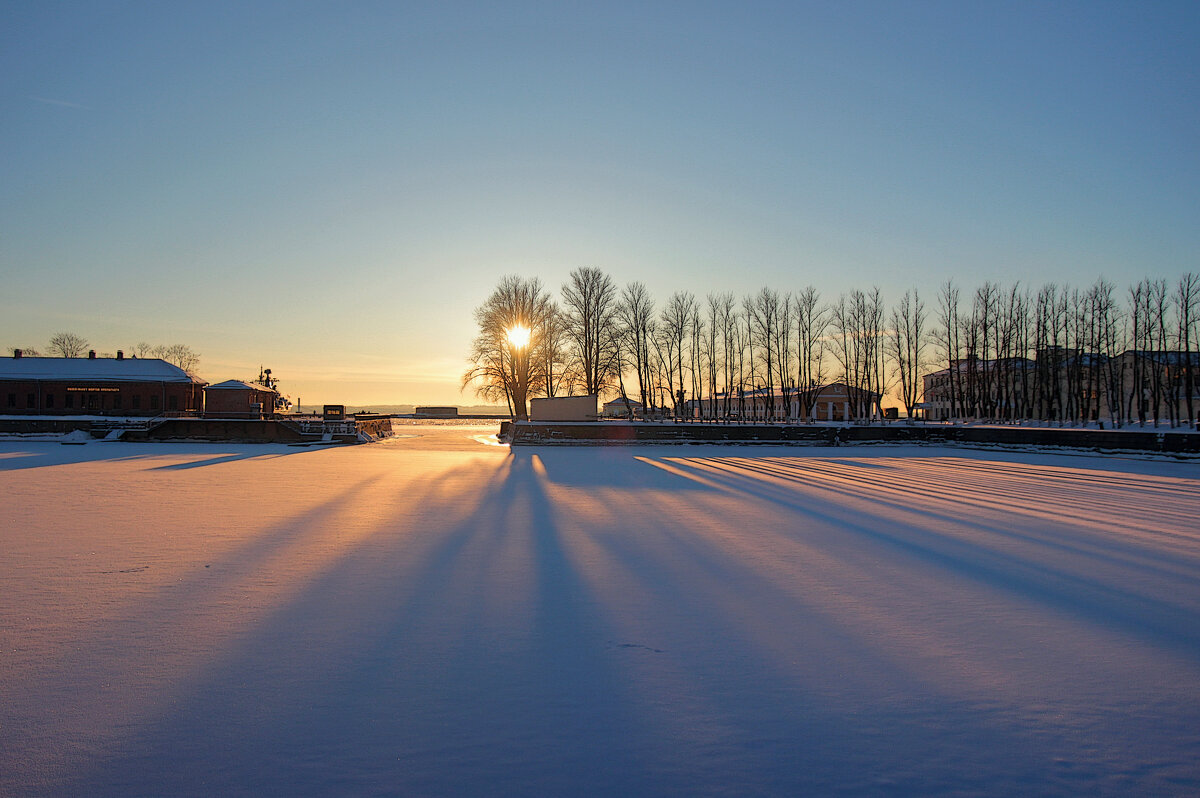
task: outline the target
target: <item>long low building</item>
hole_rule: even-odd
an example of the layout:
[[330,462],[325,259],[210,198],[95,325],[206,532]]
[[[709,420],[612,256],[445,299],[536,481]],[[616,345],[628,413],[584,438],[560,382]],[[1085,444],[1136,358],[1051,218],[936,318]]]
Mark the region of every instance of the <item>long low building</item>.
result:
[[26,357],[17,350],[12,357],[0,358],[0,414],[47,415],[99,415],[154,416],[166,413],[194,414],[202,411],[204,381],[161,359],[127,358],[120,352],[113,358],[96,357],[93,351],[87,358]]

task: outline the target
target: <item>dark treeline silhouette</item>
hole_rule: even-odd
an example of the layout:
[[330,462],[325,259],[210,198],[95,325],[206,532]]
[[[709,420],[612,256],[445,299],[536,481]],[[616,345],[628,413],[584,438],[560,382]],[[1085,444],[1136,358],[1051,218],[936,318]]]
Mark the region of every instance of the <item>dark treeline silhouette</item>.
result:
[[[1200,342],[1196,329],[1200,279],[1189,273],[1175,283],[1147,278],[1122,293],[1102,278],[1086,290],[1053,283],[1036,289],[986,282],[967,294],[951,280],[939,287],[930,308],[916,288],[905,293],[891,308],[885,305],[879,289],[856,290],[827,301],[813,285],[789,293],[767,288],[740,298],[730,293],[710,293],[702,300],[683,290],[657,302],[640,281],[620,287],[599,268],[573,270],[556,301],[537,279],[506,276],[475,314],[479,328],[463,383],[491,401],[506,401],[514,417],[526,417],[528,397],[594,394],[641,403],[641,416],[810,422],[821,394],[835,383],[847,398],[848,419],[865,422],[882,417],[879,396],[892,393],[910,417],[949,421],[1088,423],[1195,424]],[[515,327],[529,330],[528,338],[509,335]]]

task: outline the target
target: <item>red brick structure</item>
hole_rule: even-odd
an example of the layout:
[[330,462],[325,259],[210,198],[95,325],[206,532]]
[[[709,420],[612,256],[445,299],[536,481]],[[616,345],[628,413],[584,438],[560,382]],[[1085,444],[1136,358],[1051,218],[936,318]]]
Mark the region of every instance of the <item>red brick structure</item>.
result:
[[235,379],[204,387],[204,417],[212,418],[260,419],[273,414],[278,393],[272,389],[256,383],[246,383]]
[[25,357],[16,349],[12,358],[0,357],[0,415],[56,415],[152,416],[197,414],[202,410],[204,381],[161,359],[125,358],[120,351],[115,358],[99,358],[93,352],[86,358]]

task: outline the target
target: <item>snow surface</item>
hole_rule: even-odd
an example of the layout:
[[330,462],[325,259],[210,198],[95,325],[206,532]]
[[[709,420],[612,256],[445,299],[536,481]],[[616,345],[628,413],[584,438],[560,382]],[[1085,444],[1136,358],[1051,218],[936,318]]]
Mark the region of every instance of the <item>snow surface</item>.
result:
[[1164,461],[914,447],[793,448],[716,446],[510,449],[490,442],[479,426],[412,425],[402,437],[360,447],[308,448],[268,445],[0,442],[0,795],[1195,795],[1200,791],[1200,465]]

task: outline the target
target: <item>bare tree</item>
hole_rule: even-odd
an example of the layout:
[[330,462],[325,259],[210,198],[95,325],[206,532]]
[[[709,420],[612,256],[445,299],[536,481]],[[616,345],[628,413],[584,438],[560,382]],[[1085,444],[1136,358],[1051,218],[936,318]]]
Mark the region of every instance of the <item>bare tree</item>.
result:
[[707,313],[705,323],[704,358],[706,366],[709,389],[708,394],[709,399],[707,409],[701,409],[705,417],[714,419],[718,417],[717,397],[720,389],[719,377],[722,361],[722,351],[721,340],[724,329],[721,316],[723,295],[709,293],[706,298],[706,307]]
[[617,329],[616,319],[617,289],[610,277],[597,268],[585,267],[573,271],[562,289],[563,307],[567,321],[567,334],[583,375],[585,393],[598,395],[608,386],[615,375],[617,355],[616,341]]
[[924,365],[925,321],[925,309],[917,290],[905,293],[897,307],[893,309],[889,345],[891,359],[900,384],[900,397],[905,407],[907,416],[912,418],[914,408],[920,396],[921,369]]
[[660,316],[660,347],[664,357],[664,362],[672,373],[667,374],[668,386],[671,388],[675,415],[679,416],[683,410],[682,404],[685,398],[686,386],[684,373],[689,357],[690,334],[693,327],[693,318],[697,313],[697,306],[694,296],[687,292],[676,292],[668,298]]
[[653,408],[653,392],[651,382],[651,344],[650,339],[653,326],[654,303],[644,284],[635,281],[627,284],[618,303],[617,310],[621,333],[625,340],[624,349],[631,352],[632,360],[637,376],[640,401],[645,408]]
[[811,420],[816,399],[825,382],[825,337],[830,320],[829,309],[820,305],[820,295],[814,287],[808,286],[794,298],[794,314],[797,338],[797,365],[796,388],[799,407],[799,417],[805,420]]
[[479,329],[470,353],[471,367],[463,376],[463,387],[473,385],[477,394],[490,401],[505,400],[516,419],[527,419],[527,400],[532,389],[539,385],[541,376],[539,348],[541,344],[539,333],[553,304],[537,279],[526,279],[516,276],[505,276],[489,297],[474,313]]
[[739,400],[742,406],[741,411],[744,417],[745,396],[748,384],[752,390],[752,401],[751,414],[756,420],[759,414],[757,398],[758,369],[756,363],[755,311],[753,297],[745,296],[741,300],[742,311],[740,315],[741,325],[740,335],[743,354],[739,369]]
[[540,393],[547,397],[553,397],[563,393],[572,394],[578,375],[577,369],[573,369],[568,351],[565,320],[557,304],[551,301],[545,306],[545,311],[536,322],[535,346],[532,351],[532,355],[536,360]]
[[1169,424],[1175,426],[1174,409],[1166,406],[1170,404],[1168,400],[1167,372],[1169,364],[1167,327],[1169,311],[1169,294],[1166,280],[1151,280],[1149,284],[1149,304],[1150,360],[1152,365],[1150,369],[1151,398],[1154,427],[1159,425],[1163,409],[1167,410]]
[[961,341],[958,306],[959,302],[959,289],[949,280],[940,287],[938,298],[938,321],[940,328],[934,331],[933,340],[941,360],[946,363],[946,395],[949,406],[947,410],[949,419],[958,419],[963,411],[960,398],[961,386],[960,364],[961,360]]
[[201,357],[186,344],[174,344],[165,347],[161,347],[159,357],[164,360],[175,365],[189,374],[194,374]]
[[852,292],[849,299],[842,296],[832,310],[832,327],[836,344],[834,353],[842,368],[842,378],[849,390],[850,403],[856,419],[872,418],[879,406],[877,395],[883,394],[882,363],[883,358],[882,333],[883,309],[879,289],[874,287],[869,294],[858,290]]
[[791,415],[792,400],[795,386],[793,378],[793,363],[794,357],[792,343],[793,322],[792,311],[792,299],[790,293],[785,293],[780,296],[779,310],[777,318],[776,333],[774,339],[776,371],[781,397],[780,420],[787,421]]
[[724,407],[716,411],[727,418],[733,414],[733,404],[734,382],[737,369],[740,337],[738,332],[740,328],[735,297],[730,291],[716,296],[716,313],[721,330],[722,348]]
[[1200,304],[1200,281],[1195,274],[1189,273],[1180,278],[1174,299],[1176,308],[1177,332],[1176,338],[1182,361],[1182,370],[1179,376],[1186,403],[1187,424],[1192,425],[1196,423],[1196,413],[1194,405],[1194,397],[1196,390],[1195,358],[1192,349],[1193,342],[1200,343],[1195,327],[1197,322],[1197,309]]
[[[698,303],[693,296],[691,304],[688,323],[689,341],[689,352],[691,383],[691,395],[694,406],[699,410],[703,391],[704,375],[704,347],[705,327]],[[687,417],[692,417],[693,413],[689,412]]]
[[88,340],[71,332],[60,332],[51,337],[47,350],[50,355],[67,358],[76,358],[84,356],[88,350]]
[[1101,278],[1093,287],[1091,292],[1096,328],[1095,345],[1097,392],[1097,417],[1101,400],[1107,405],[1111,425],[1120,426],[1122,417],[1121,362],[1119,351],[1123,336],[1121,314],[1114,297],[1114,286]]
[[757,354],[763,380],[760,397],[764,403],[764,420],[773,420],[776,414],[774,395],[774,383],[775,371],[774,366],[777,361],[776,340],[781,305],[779,293],[765,287],[747,303],[749,327],[751,346]]

